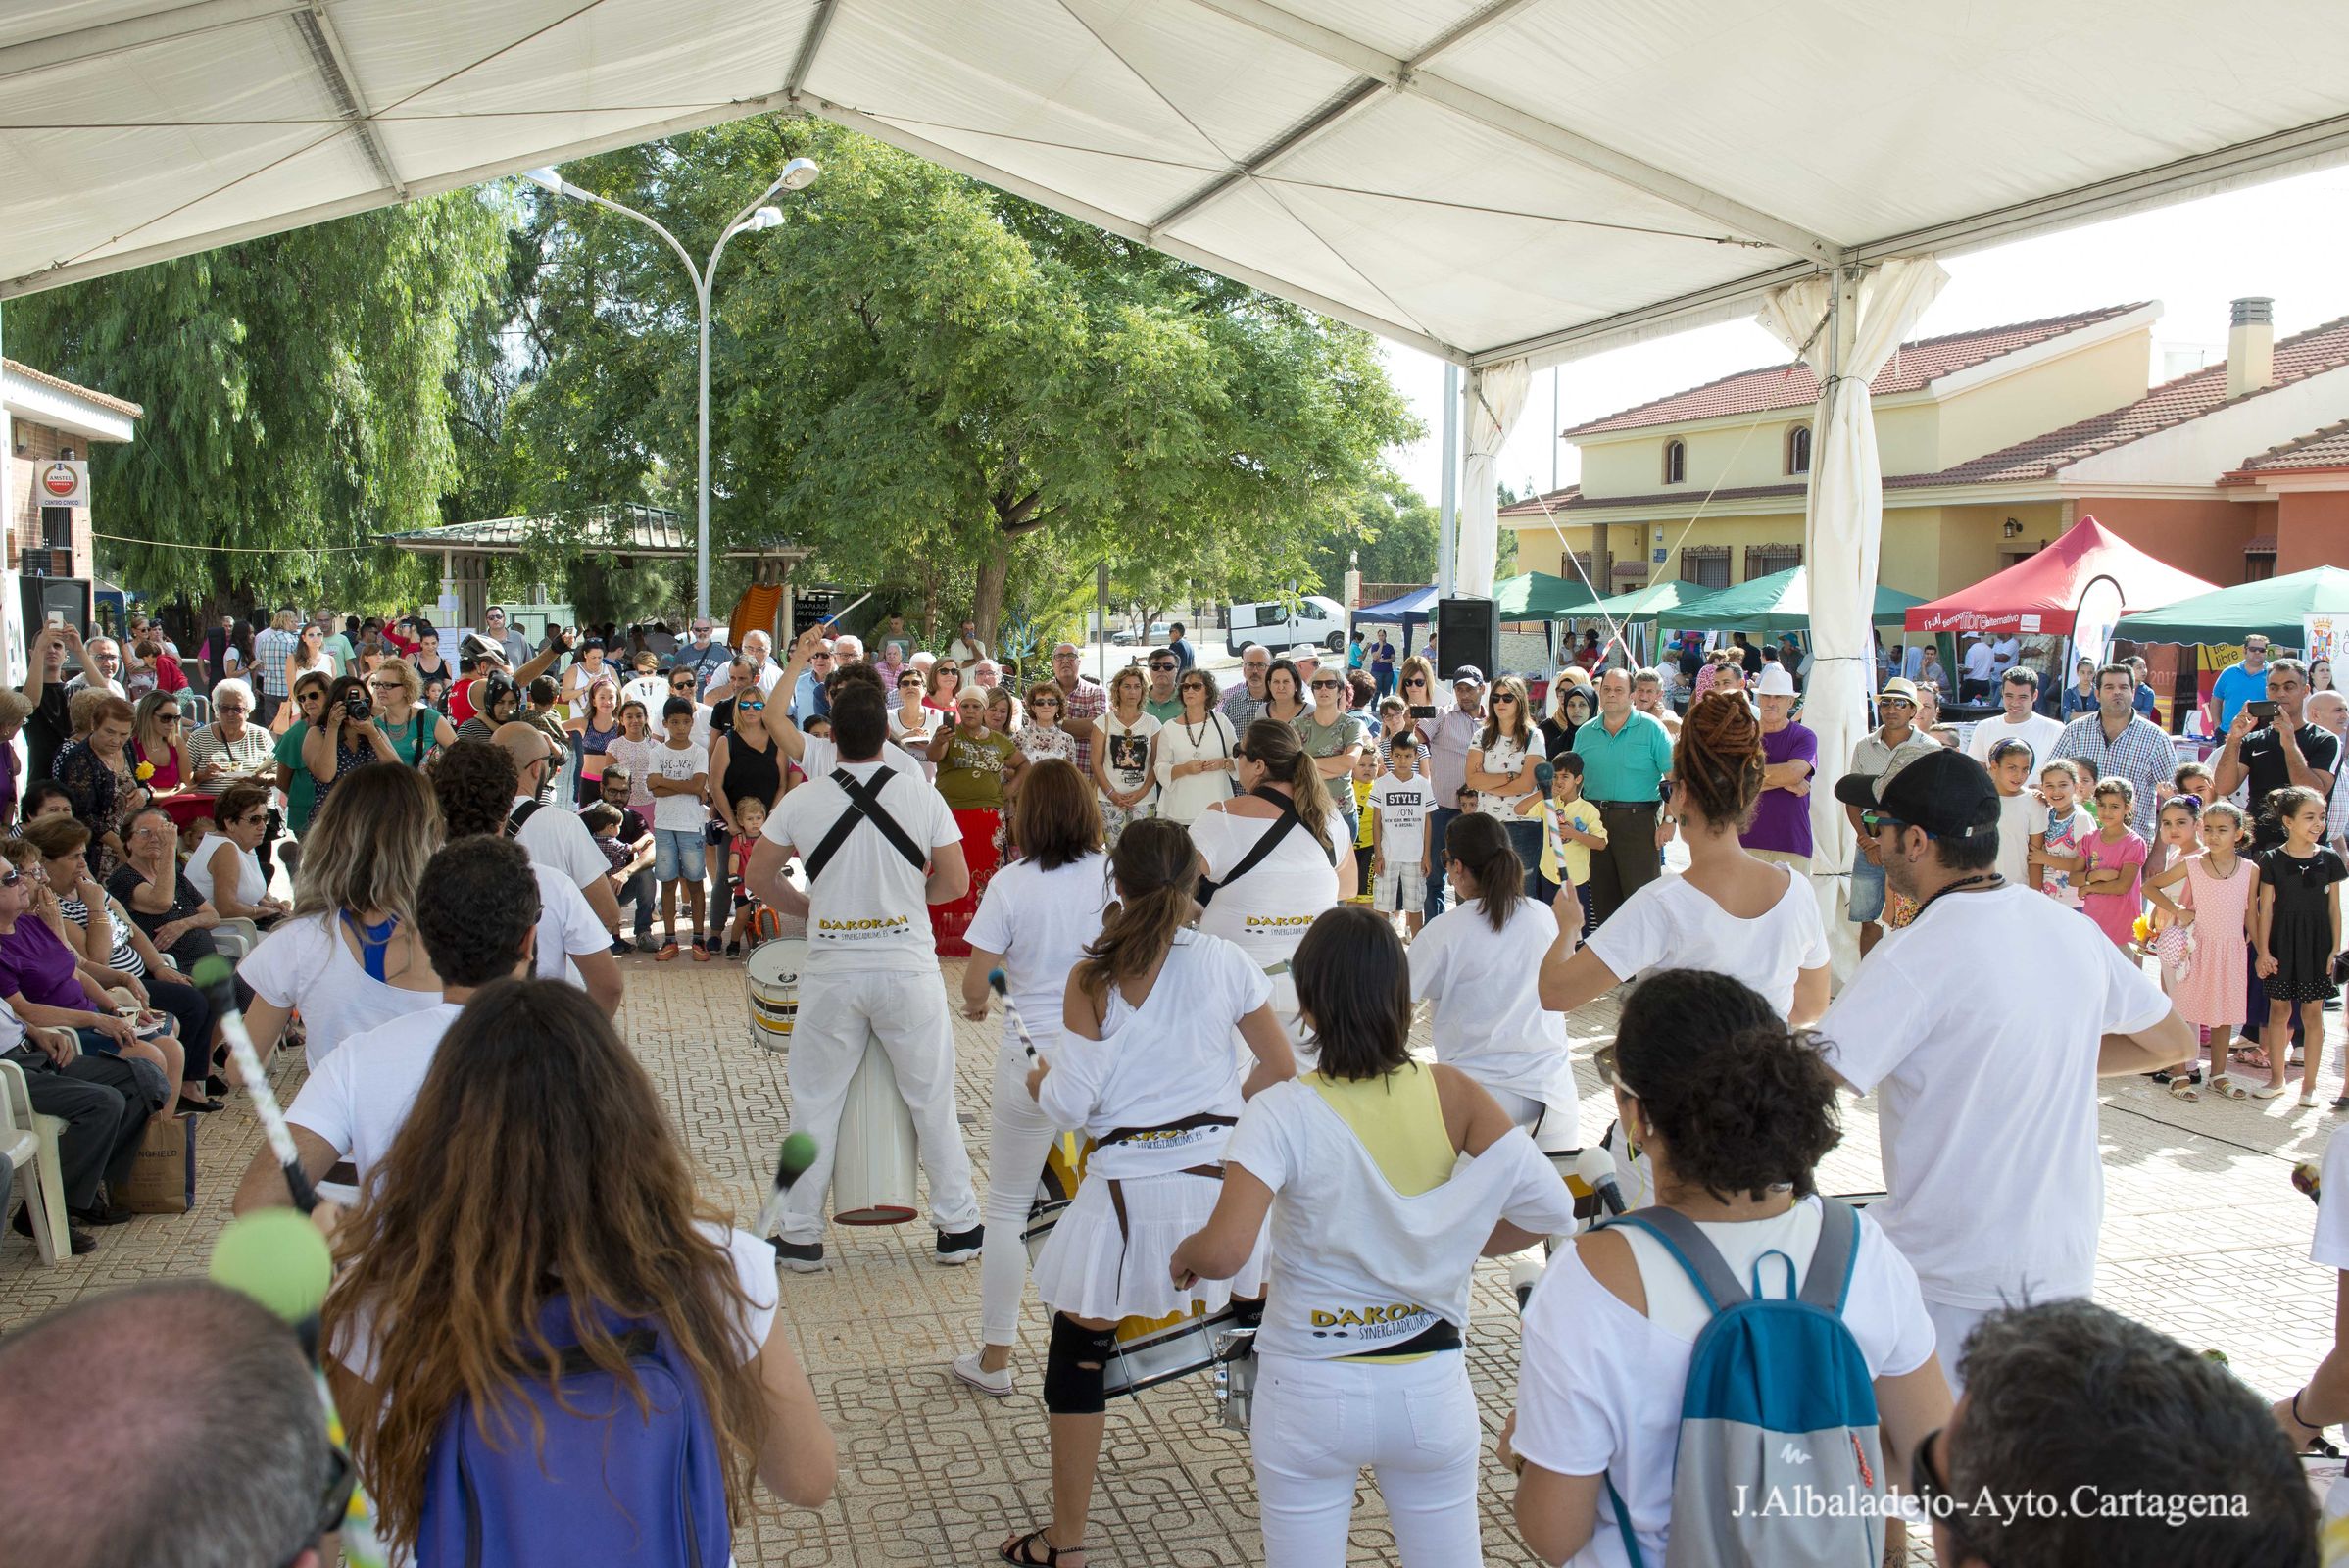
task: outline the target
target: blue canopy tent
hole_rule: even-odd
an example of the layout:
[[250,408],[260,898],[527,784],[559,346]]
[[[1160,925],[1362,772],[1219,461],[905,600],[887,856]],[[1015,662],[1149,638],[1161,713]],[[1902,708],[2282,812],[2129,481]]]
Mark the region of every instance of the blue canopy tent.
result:
[[1434,614],[1438,592],[1434,585],[1429,585],[1376,605],[1364,607],[1352,612],[1353,625],[1399,625],[1403,632],[1403,655],[1411,653],[1411,628],[1424,625]]

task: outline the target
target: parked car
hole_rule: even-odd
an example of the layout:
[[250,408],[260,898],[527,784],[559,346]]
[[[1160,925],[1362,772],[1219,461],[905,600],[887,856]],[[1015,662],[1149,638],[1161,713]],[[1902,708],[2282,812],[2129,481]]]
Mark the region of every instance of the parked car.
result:
[[1112,633],[1109,640],[1113,645],[1124,646],[1139,643],[1147,645],[1158,645],[1167,643],[1170,638],[1170,623],[1165,620],[1157,620],[1150,623],[1147,632],[1138,633],[1133,627],[1122,627]]
[[1293,603],[1282,600],[1229,605],[1226,619],[1226,640],[1234,658],[1250,642],[1263,645],[1276,656],[1297,648],[1314,647],[1337,653],[1346,647],[1346,610],[1338,601],[1319,595],[1305,595]]

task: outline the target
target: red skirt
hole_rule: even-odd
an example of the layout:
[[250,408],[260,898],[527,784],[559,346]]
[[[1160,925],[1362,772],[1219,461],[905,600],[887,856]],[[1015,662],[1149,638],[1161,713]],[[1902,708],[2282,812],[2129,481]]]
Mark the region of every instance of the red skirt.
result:
[[1002,811],[994,809],[955,810],[952,813],[962,838],[962,847],[971,881],[965,895],[952,903],[929,906],[937,955],[943,957],[968,956],[970,950],[965,934],[987,886],[1000,861],[996,840]]

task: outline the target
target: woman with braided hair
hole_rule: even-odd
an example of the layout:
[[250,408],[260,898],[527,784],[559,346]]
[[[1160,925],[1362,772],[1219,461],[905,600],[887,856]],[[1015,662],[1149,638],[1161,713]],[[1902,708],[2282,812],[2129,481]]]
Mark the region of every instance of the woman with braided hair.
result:
[[1817,1021],[1828,1002],[1829,951],[1810,880],[1785,865],[1764,861],[1743,849],[1738,839],[1761,794],[1765,764],[1759,721],[1741,694],[1721,690],[1692,704],[1674,749],[1673,789],[1667,819],[1679,822],[1690,854],[1689,870],[1663,876],[1631,896],[1578,951],[1562,938],[1542,961],[1540,990],[1542,1006],[1569,1012],[1627,979],[1662,968],[1695,968],[1730,974],[1759,993],[1797,1029]]

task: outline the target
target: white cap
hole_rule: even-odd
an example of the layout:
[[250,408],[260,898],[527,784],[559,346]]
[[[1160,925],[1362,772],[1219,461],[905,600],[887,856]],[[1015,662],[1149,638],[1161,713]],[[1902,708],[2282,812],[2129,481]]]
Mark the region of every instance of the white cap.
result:
[[1796,692],[1795,684],[1790,674],[1779,662],[1766,663],[1755,688],[1756,695],[1795,696]]

